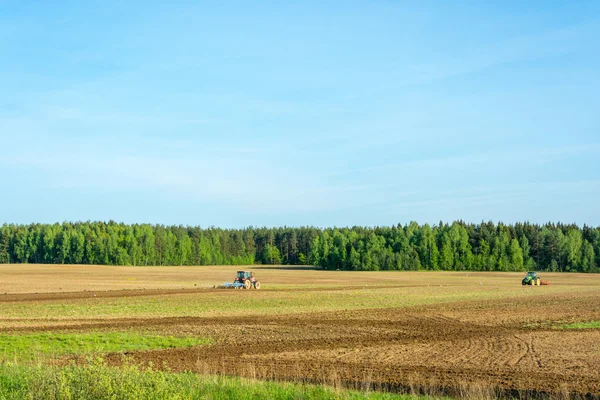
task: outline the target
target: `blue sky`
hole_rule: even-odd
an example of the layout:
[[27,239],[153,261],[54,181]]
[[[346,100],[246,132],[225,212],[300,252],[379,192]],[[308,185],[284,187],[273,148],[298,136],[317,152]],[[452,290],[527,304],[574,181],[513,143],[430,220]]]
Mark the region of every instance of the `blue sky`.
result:
[[600,2],[594,1],[439,1],[217,2],[175,1],[0,1],[0,222],[52,222],[68,220],[108,220],[229,227],[294,225],[343,226],[462,220],[600,223]]

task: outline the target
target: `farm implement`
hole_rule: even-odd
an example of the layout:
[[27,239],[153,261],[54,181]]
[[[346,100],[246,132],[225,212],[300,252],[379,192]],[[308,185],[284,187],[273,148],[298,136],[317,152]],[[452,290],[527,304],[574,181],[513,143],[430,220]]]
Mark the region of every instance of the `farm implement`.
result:
[[524,277],[522,281],[522,285],[549,285],[549,281],[542,281],[540,277],[538,276],[536,272],[527,272],[526,276]]
[[251,289],[252,287],[255,289],[260,289],[260,282],[254,277],[254,273],[249,271],[238,271],[233,283],[225,283],[218,286],[218,288],[229,289]]

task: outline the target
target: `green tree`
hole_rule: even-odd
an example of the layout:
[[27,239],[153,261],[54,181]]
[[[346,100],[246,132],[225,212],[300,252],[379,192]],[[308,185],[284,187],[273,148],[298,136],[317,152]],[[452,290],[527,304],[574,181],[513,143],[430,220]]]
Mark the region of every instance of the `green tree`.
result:
[[517,239],[512,239],[510,243],[509,252],[509,262],[510,270],[515,271],[524,271],[524,265],[523,252],[521,248]]
[[277,264],[281,264],[282,258],[281,260],[281,255],[279,249],[275,246],[269,245],[271,244],[266,244],[263,250],[263,254],[262,259],[266,261],[266,263],[273,265]]
[[566,271],[575,271],[581,268],[580,267],[582,242],[582,232],[578,229],[570,229],[560,244],[560,259]]
[[80,231],[73,231],[70,237],[70,242],[69,247],[70,245],[69,254],[70,256],[69,263],[76,264],[80,264],[83,262],[85,253],[85,238],[84,234]]
[[350,251],[349,258],[349,266],[351,270],[360,270],[361,262],[361,258],[359,253],[353,246]]
[[406,271],[407,270],[416,271],[421,269],[421,264],[418,253],[417,252],[412,246],[409,251],[406,255],[404,259],[402,261],[402,265]]
[[593,247],[588,241],[584,241],[582,247],[581,253],[580,272],[597,272],[595,261],[595,256]]
[[11,262],[10,255],[10,240],[11,236],[9,228],[5,224],[5,226],[0,227],[0,263],[6,264]]
[[477,264],[476,270],[483,270],[488,271],[492,269],[490,267],[493,263],[490,262],[490,255],[491,249],[489,243],[483,238],[479,244],[478,250],[478,254],[476,256],[476,266]]
[[300,252],[298,255],[298,264],[301,265],[306,265],[308,261],[304,253]]
[[435,270],[439,270],[439,251],[436,243],[434,234],[432,230],[428,224],[425,224],[422,228],[419,237],[418,251],[420,260],[422,261],[422,266],[427,269]]
[[316,266],[321,266],[320,244],[320,240],[319,236],[315,236],[312,241],[311,244],[310,248],[309,261],[311,265]]
[[442,222],[432,227],[427,224],[420,226],[416,223],[369,228],[365,227],[319,229],[314,227],[286,228],[260,228],[230,229],[153,225],[127,225],[110,221],[106,222],[66,222],[61,224],[1,225],[0,230],[0,262],[87,263],[91,264],[154,265],[185,265],[252,264],[256,261],[266,263],[308,263],[330,269],[375,270],[415,269],[480,270],[549,269],[555,271],[597,271],[600,263],[600,227],[568,225],[548,223],[543,225],[524,223],[508,225],[485,222],[478,224],[469,224],[459,221],[448,224]]
[[192,244],[191,240],[187,234],[181,234],[177,241],[177,245],[179,256],[179,265],[189,265],[191,260],[192,252]]
[[535,268],[535,262],[531,256],[530,257],[531,247],[529,241],[525,235],[521,235],[520,242],[520,246],[522,250],[523,258],[523,265],[524,263],[525,270],[534,270]]
[[452,248],[451,240],[446,233],[443,233],[441,239],[440,262],[440,266],[442,270],[451,270],[454,265],[454,252]]
[[43,257],[43,261],[50,264],[55,262],[55,256],[54,252],[55,242],[55,238],[56,236],[52,226],[46,225],[43,230],[42,237],[42,250],[44,255]]
[[28,237],[28,232],[24,229],[18,229],[16,233],[15,238],[13,244],[13,249],[15,261],[19,263],[27,263],[30,255],[30,249]]

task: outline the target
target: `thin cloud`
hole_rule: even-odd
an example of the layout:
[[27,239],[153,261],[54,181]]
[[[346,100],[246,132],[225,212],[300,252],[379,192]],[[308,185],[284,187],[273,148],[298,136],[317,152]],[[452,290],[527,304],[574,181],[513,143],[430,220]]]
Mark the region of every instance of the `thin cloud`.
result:
[[351,169],[352,170],[336,171],[330,174],[333,176],[348,175],[364,172],[382,172],[399,170],[422,169],[438,169],[442,168],[446,169],[469,166],[486,163],[492,160],[512,158],[521,158],[524,164],[539,163],[545,163],[550,162],[554,159],[565,156],[571,156],[583,154],[600,154],[600,143],[589,143],[591,144],[540,148],[518,148],[455,156],[396,162]]
[[330,188],[308,183],[311,179],[303,176],[278,173],[276,168],[262,161],[241,158],[227,159],[205,155],[196,159],[179,159],[137,156],[101,156],[77,155],[61,152],[57,152],[52,155],[28,152],[17,155],[0,155],[0,163],[14,168],[35,168],[42,177],[47,189],[79,190],[83,189],[113,192],[122,190],[157,191],[168,194],[185,196],[188,200],[196,202],[223,202],[231,204],[242,209],[263,212],[319,210],[334,207],[335,203],[334,199],[347,189],[341,188]]
[[344,97],[356,100],[381,95],[400,88],[423,85],[481,71],[499,65],[517,62],[523,62],[561,55],[581,46],[581,37],[597,37],[600,18],[594,16],[590,19],[549,31],[523,36],[515,37],[495,43],[486,43],[485,47],[477,49],[468,53],[458,54],[443,58],[435,58],[407,65],[390,66],[378,75],[389,77],[384,86],[376,82],[372,82],[369,90],[364,87],[350,93],[346,93]]

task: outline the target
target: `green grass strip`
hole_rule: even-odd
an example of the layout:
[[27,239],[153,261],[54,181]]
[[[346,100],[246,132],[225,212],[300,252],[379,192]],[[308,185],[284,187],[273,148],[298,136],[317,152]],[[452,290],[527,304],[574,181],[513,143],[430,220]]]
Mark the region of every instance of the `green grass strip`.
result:
[[298,399],[387,400],[432,399],[432,397],[420,397],[372,392],[362,392],[333,388],[325,386],[296,383],[268,382],[232,377],[201,376],[190,373],[173,373],[130,366],[119,368],[107,367],[100,358],[85,366],[70,365],[61,368],[53,366],[29,366],[0,364],[0,398],[19,400],[23,399],[86,399],[91,400],[120,399],[124,400],[133,399],[205,399],[210,400],[233,399]]
[[165,336],[153,335],[136,332],[91,332],[87,333],[52,333],[0,335],[0,360],[15,360],[19,361],[32,360],[42,357],[48,357],[68,355],[79,355],[93,353],[101,353],[158,349],[190,347],[209,343],[210,339],[202,338]]
[[589,322],[581,322],[569,324],[561,325],[560,324],[559,328],[564,329],[600,329],[600,321],[591,321]]

